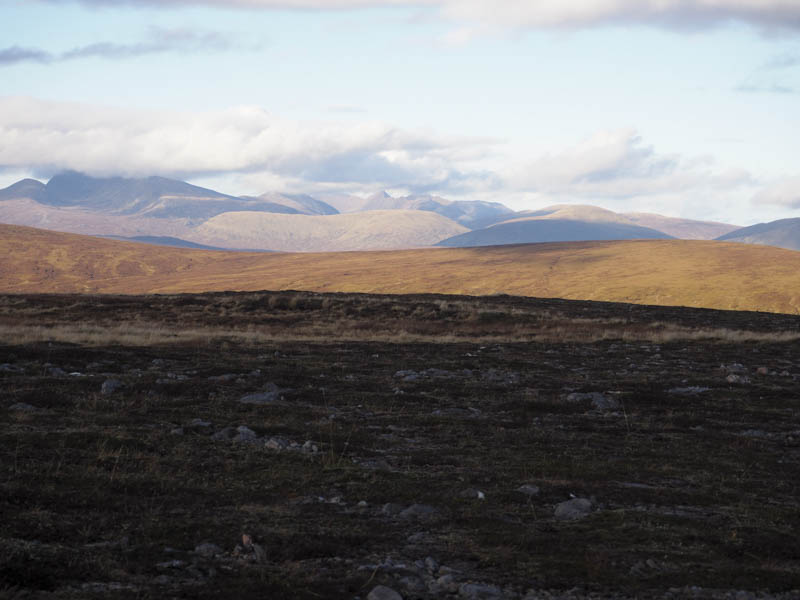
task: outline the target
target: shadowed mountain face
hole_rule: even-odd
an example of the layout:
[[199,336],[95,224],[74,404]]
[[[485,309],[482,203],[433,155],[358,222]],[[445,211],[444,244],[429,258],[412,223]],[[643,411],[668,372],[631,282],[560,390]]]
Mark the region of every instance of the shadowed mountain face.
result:
[[658,230],[680,239],[712,240],[741,228],[740,226],[725,223],[668,217],[662,215],[647,213],[625,213],[624,216],[638,225]]
[[800,218],[789,218],[742,228],[717,238],[717,240],[774,246],[792,250],[800,250]]
[[596,240],[667,239],[673,237],[660,231],[636,225],[623,216],[598,207],[564,205],[519,214],[524,216],[492,225],[443,240],[436,245],[451,247],[462,247],[547,242],[562,242]]
[[46,196],[46,186],[42,183],[33,179],[24,179],[6,188],[0,190],[0,201],[22,198],[26,198],[41,202]]

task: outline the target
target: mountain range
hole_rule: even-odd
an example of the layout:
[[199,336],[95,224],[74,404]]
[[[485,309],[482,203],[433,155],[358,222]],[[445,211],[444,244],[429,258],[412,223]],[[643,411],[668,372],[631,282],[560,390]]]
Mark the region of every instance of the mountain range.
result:
[[325,251],[416,248],[436,245],[450,247],[589,240],[662,239],[716,239],[800,249],[800,219],[788,219],[746,228],[724,223],[692,220],[645,213],[618,213],[591,205],[557,205],[531,211],[515,211],[497,202],[450,200],[438,196],[422,194],[395,197],[384,191],[365,197],[342,194],[319,196],[270,192],[255,196],[235,196],[165,177],[126,178],[122,177],[97,178],[72,171],[53,176],[47,183],[26,178],[0,191],[0,222],[82,234],[128,238],[158,244],[214,247],[232,249],[287,251]]

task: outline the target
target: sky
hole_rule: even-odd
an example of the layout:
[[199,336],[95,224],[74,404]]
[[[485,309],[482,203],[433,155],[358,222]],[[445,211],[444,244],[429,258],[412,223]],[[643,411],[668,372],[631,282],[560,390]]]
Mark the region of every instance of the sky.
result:
[[747,224],[800,216],[800,0],[0,0],[0,188],[28,176],[45,181],[59,171],[75,170],[98,176],[170,176],[232,194],[256,195],[270,191],[313,194],[432,193],[449,199],[498,201],[520,211],[561,203],[592,204],[623,212],[635,211]]

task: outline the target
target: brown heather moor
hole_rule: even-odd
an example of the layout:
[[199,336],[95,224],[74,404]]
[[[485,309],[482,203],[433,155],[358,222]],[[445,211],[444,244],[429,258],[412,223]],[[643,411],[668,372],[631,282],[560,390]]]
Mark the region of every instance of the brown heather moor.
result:
[[325,253],[258,253],[207,251],[158,247],[0,224],[0,293],[102,293],[113,294],[190,293],[216,291],[294,290],[396,294],[427,293],[481,295],[496,294],[681,306],[791,313],[800,313],[800,253],[776,248],[732,243],[677,240],[647,240],[536,244],[471,248]]

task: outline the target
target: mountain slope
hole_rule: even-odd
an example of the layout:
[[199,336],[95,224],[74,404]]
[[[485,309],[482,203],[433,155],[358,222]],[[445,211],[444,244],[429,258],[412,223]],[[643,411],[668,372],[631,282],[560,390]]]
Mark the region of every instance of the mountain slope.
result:
[[163,246],[179,248],[199,249],[210,250],[227,250],[223,248],[208,246],[169,236],[135,236],[131,237],[117,236],[101,236],[108,239],[112,239],[120,241],[141,243],[158,246]]
[[520,295],[729,309],[800,313],[800,253],[771,247],[707,241],[653,240],[543,244],[493,247],[315,254],[260,254],[163,248],[0,224],[0,252],[6,259],[0,262],[0,292],[58,292],[161,293],[273,289],[384,293],[447,293],[481,295],[500,293]]
[[676,238],[683,239],[711,240],[739,229],[739,226],[718,222],[677,218],[649,213],[634,213],[622,214],[635,224],[661,231]]
[[599,207],[576,205],[559,205],[535,211],[518,212],[518,217],[440,241],[437,245],[451,247],[485,246],[509,244],[571,241],[639,239],[666,239],[672,237],[662,232],[636,225],[623,216]]
[[257,197],[257,199],[290,208],[300,214],[315,215],[331,215],[340,213],[337,209],[329,204],[306,194],[283,194],[268,192]]
[[393,197],[384,191],[372,195],[360,203],[355,202],[347,203],[351,208],[350,212],[382,210],[416,210],[433,212],[449,218],[469,228],[481,226],[508,218],[514,214],[512,210],[500,203],[480,201],[452,201],[441,197],[429,195],[413,195],[398,197]]
[[800,218],[788,218],[742,228],[719,237],[718,240],[774,246],[794,250],[800,250]]
[[195,228],[188,239],[203,244],[242,249],[267,249],[283,251],[322,251],[407,248],[433,245],[440,240],[465,231],[466,228],[443,216],[430,212],[429,211],[375,211],[321,216],[309,215],[285,215],[248,212],[231,212],[216,216]]
[[0,201],[5,201],[17,199],[29,199],[40,202],[46,197],[46,186],[37,180],[31,179],[23,179],[0,191]]
[[289,206],[256,198],[248,199],[231,196],[180,181],[159,177],[151,177],[134,179],[121,177],[97,178],[74,172],[66,172],[54,176],[46,185],[34,180],[24,180],[0,191],[0,200],[7,201],[30,198],[43,205],[58,208],[79,209],[101,214],[166,219],[184,218],[197,220],[204,219],[232,210],[246,210],[285,213],[296,213],[301,212]]

